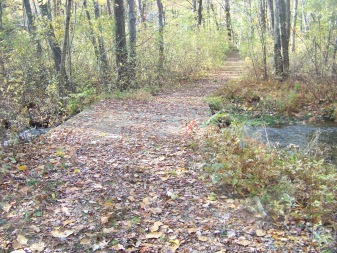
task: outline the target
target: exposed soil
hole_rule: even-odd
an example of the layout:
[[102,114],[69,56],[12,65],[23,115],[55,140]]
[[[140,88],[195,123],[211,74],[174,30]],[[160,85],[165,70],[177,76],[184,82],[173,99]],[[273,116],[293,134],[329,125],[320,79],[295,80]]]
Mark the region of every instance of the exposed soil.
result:
[[310,231],[310,224],[280,224],[258,212],[251,211],[244,200],[232,199],[227,191],[212,193],[215,189],[208,179],[203,179],[201,155],[193,149],[196,139],[206,130],[201,126],[210,115],[210,110],[202,98],[216,90],[230,79],[239,78],[244,66],[235,52],[229,58],[224,68],[206,78],[186,84],[157,96],[149,101],[125,100],[104,100],[79,114],[35,142],[4,150],[0,159],[3,166],[0,182],[0,214],[0,252],[7,252],[52,252],[317,252]]

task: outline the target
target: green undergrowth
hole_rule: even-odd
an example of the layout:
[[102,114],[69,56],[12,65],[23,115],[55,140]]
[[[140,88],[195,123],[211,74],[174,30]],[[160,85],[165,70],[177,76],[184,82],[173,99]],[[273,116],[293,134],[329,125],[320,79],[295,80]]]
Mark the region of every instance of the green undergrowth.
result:
[[336,182],[337,174],[336,166],[314,158],[298,150],[287,151],[268,147],[264,144],[245,136],[242,125],[233,121],[230,127],[219,130],[211,126],[202,140],[199,148],[204,157],[205,164],[203,168],[204,174],[215,186],[215,190],[217,194],[227,195],[233,198],[248,198],[257,197],[263,206],[261,212],[265,212],[275,221],[285,220],[306,221],[321,225],[331,226],[336,228],[337,190]]

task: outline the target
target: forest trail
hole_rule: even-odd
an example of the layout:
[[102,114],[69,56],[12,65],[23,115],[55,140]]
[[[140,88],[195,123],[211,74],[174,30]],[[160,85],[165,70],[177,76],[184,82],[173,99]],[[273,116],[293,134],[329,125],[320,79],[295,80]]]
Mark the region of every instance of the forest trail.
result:
[[[194,139],[204,122],[211,114],[204,97],[217,89],[230,79],[240,77],[244,64],[239,59],[238,54],[232,54],[221,71],[190,84],[175,89],[154,97],[148,101],[126,100],[115,100],[103,101],[74,117],[48,134],[43,143],[33,147],[27,146],[31,151],[31,163],[5,190],[17,196],[17,201],[6,206],[6,221],[0,231],[0,238],[7,238],[7,242],[16,239],[16,248],[43,248],[45,252],[295,252],[294,246],[307,247],[302,237],[288,249],[287,242],[265,234],[267,230],[273,231],[271,224],[257,214],[248,212],[239,200],[229,198],[226,193],[218,194],[218,201],[214,201],[212,194],[213,187],[208,180],[201,177],[201,155],[192,151]],[[37,183],[20,186],[28,178],[35,178]],[[279,238],[284,238],[287,232],[275,230]],[[29,239],[28,244],[23,238]]]

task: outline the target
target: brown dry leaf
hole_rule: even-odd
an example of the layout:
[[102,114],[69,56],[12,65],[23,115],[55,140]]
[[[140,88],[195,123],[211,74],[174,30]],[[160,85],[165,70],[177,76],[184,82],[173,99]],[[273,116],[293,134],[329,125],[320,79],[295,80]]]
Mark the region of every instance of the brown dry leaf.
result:
[[67,216],[70,216],[71,215],[69,210],[66,206],[62,206],[61,209],[63,213]]
[[63,221],[63,226],[66,226],[75,222],[75,220],[65,220],[67,221]]
[[153,232],[154,232],[158,231],[160,226],[164,224],[163,223],[159,221],[158,222],[154,222],[154,225],[150,227],[150,231]]
[[196,233],[197,229],[193,227],[194,228],[188,228],[188,230],[187,230],[189,234]]
[[243,246],[247,246],[251,244],[251,242],[250,241],[245,239],[241,239],[241,240],[236,241],[236,243]]
[[162,235],[163,237],[163,232],[152,232],[146,235],[147,240],[148,239],[157,239],[161,237]]
[[121,251],[119,250],[125,251],[125,249],[123,245],[119,244],[115,245],[111,248],[117,251]]
[[13,204],[12,203],[4,205],[3,210],[8,213],[10,210]]
[[128,200],[132,202],[136,199],[132,196],[129,196],[128,199]]
[[111,228],[103,228],[103,233],[108,234],[115,232],[115,230],[112,226]]
[[104,216],[100,218],[102,224],[104,224],[108,223],[110,217],[108,216]]
[[91,240],[87,238],[83,238],[82,240],[81,238],[80,244],[83,245],[90,245],[91,244]]
[[266,232],[263,230],[260,229],[256,230],[256,235],[260,237],[262,237],[266,235]]
[[16,239],[19,244],[22,245],[26,245],[28,241],[28,239],[22,235],[19,234]]
[[160,208],[150,208],[149,211],[154,214],[158,214],[162,213],[162,209]]
[[141,201],[146,205],[150,205],[152,203],[149,198],[145,197],[147,198],[145,198]]
[[18,191],[21,193],[26,196],[27,196],[28,192],[30,189],[30,187],[26,186],[24,187],[23,187]]
[[207,242],[209,238],[205,236],[198,236],[198,239],[203,242]]
[[62,232],[63,231],[55,230],[51,232],[52,236],[53,236],[57,238],[65,238],[74,233],[74,231],[70,230],[66,230]]
[[42,242],[38,243],[35,243],[30,246],[30,248],[32,251],[43,252],[44,248],[45,248],[45,244]]
[[39,233],[41,231],[40,228],[34,225],[30,225],[32,226],[29,226],[30,232],[34,232]]

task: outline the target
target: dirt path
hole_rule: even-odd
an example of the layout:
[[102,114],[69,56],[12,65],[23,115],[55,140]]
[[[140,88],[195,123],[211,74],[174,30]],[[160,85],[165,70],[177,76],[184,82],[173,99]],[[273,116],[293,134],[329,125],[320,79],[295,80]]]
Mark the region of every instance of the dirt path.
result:
[[[17,171],[15,175],[7,175],[0,183],[2,187],[1,194],[10,194],[2,202],[4,207],[0,221],[0,246],[7,252],[14,250],[35,249],[39,252],[298,252],[308,252],[309,243],[303,240],[303,234],[291,234],[299,243],[292,241],[291,248],[287,247],[287,230],[278,230],[272,227],[270,222],[256,214],[247,212],[239,200],[229,199],[225,193],[218,195],[218,201],[214,201],[212,194],[213,187],[208,180],[201,177],[200,155],[193,152],[194,136],[210,114],[208,106],[203,100],[204,96],[214,91],[231,78],[239,78],[243,65],[234,53],[228,60],[224,69],[220,72],[194,83],[155,97],[150,101],[119,100],[103,101],[94,106],[89,110],[81,113],[53,131],[43,142],[23,147],[22,154],[16,161]],[[30,164],[22,165],[19,161],[30,160]]]

